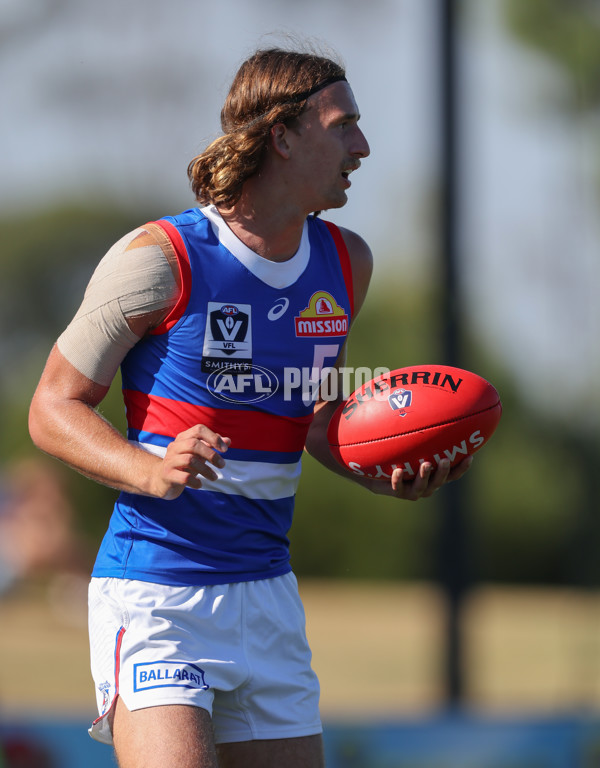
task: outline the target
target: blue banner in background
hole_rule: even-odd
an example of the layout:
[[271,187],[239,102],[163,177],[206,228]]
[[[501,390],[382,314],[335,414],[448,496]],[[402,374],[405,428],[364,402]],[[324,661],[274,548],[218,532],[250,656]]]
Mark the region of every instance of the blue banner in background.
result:
[[[324,736],[327,768],[600,768],[600,717],[576,716],[502,719],[459,715],[450,715],[399,722],[360,724],[350,722],[325,724]],[[88,723],[74,721],[24,720],[7,722],[0,726],[0,768],[109,768],[116,765],[111,748],[92,741],[87,733]]]
[[111,748],[93,741],[88,734],[89,721],[74,721],[63,719],[32,719],[22,718],[18,720],[4,721],[0,724],[0,768],[116,768],[117,764]]
[[327,724],[325,731],[325,743],[328,768],[598,768],[600,764],[600,721],[573,717],[508,719],[473,717],[465,715],[444,715],[436,718],[381,724]]

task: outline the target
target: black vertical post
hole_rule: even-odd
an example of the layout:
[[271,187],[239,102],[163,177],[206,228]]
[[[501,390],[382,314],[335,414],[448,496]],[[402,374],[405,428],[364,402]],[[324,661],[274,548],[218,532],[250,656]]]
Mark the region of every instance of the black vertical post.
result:
[[457,365],[461,358],[460,321],[457,309],[458,298],[457,293],[458,229],[460,212],[459,185],[457,78],[456,26],[457,22],[456,0],[440,0],[440,48],[439,65],[440,102],[441,192],[440,231],[441,261],[443,281],[443,334],[443,355],[448,365]]
[[[439,52],[441,197],[440,208],[440,263],[442,279],[442,355],[446,364],[464,368],[459,309],[458,282],[460,206],[461,196],[459,150],[459,79],[457,53],[458,0],[439,0]],[[465,480],[445,486],[440,492],[441,498],[439,547],[439,578],[446,598],[447,614],[446,630],[445,683],[446,704],[451,707],[458,706],[464,695],[463,666],[463,649],[461,629],[461,612],[466,586],[466,531],[464,485]]]

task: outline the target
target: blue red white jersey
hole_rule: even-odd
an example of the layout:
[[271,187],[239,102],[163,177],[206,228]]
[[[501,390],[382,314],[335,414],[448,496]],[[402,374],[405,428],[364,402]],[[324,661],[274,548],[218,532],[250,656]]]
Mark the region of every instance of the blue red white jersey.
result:
[[231,447],[223,454],[226,464],[216,481],[202,480],[202,489],[186,488],[179,498],[169,501],[124,492],[118,497],[92,575],[129,578],[175,585],[208,585],[275,577],[290,571],[288,532],[291,524],[304,444],[312,418],[319,371],[334,364],[347,335],[353,312],[352,279],[347,249],[336,226],[310,216],[305,223],[300,248],[293,258],[281,263],[263,259],[246,247],[230,230],[213,207],[190,210],[158,221],[175,247],[182,280],[181,298],[161,326],[140,340],[124,359],[121,368],[129,440],[160,456],[177,434],[199,423],[231,439]]

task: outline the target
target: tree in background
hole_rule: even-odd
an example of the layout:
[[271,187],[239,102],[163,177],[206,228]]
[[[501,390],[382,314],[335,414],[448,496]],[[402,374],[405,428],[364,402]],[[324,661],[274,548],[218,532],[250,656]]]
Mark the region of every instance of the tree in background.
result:
[[529,2],[518,0],[505,0],[504,13],[508,26],[518,39],[546,56],[566,74],[569,82],[568,101],[564,106],[570,110],[592,111],[600,105],[600,17],[597,3],[589,0],[536,0]]

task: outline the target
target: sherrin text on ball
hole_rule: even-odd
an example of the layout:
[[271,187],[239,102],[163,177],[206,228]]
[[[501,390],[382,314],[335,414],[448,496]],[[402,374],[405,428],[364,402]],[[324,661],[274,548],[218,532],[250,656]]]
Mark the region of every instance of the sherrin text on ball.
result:
[[443,459],[449,459],[452,467],[479,450],[492,436],[500,420],[502,409],[499,395],[495,388],[481,376],[463,369],[442,365],[424,365],[396,369],[364,383],[335,411],[328,428],[328,440],[332,453],[340,464],[356,475],[387,478],[395,468],[404,469],[405,480],[414,478],[421,463],[430,462],[436,465]]

